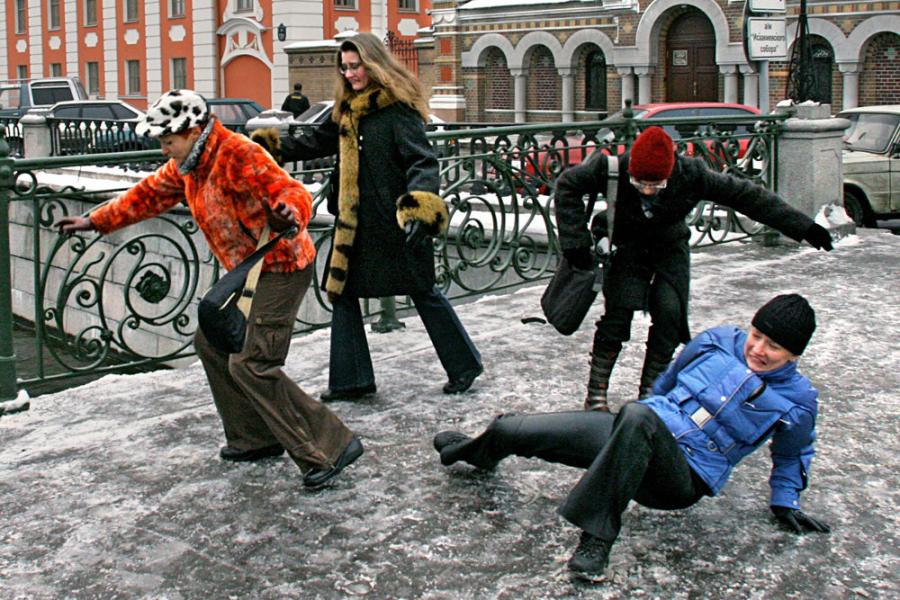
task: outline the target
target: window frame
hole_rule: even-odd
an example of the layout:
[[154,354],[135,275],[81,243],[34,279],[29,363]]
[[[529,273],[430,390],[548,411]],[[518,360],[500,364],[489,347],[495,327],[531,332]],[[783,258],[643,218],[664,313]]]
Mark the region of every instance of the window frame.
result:
[[15,34],[23,34],[27,32],[28,21],[27,16],[27,0],[16,0],[15,11]]
[[92,27],[97,25],[97,0],[85,0],[83,5],[84,9],[84,27]]
[[48,30],[59,30],[61,26],[60,0],[47,0]]
[[54,62],[55,63],[50,63],[50,77],[63,77],[62,63],[58,63]]
[[[407,13],[419,13],[419,0],[397,0],[397,4],[398,12]],[[403,4],[405,2],[411,2],[413,6],[411,7],[404,7]]]
[[[139,21],[140,15],[140,7],[139,0],[125,0],[123,6],[123,21],[126,23],[133,23]],[[129,14],[133,8],[134,14]]]
[[[170,77],[171,89],[188,89],[187,57],[174,57],[170,59]],[[183,82],[179,83],[176,78],[180,75],[177,73],[176,64],[180,64],[183,68],[180,74],[183,78]]]
[[170,0],[169,5],[169,18],[183,18],[185,15],[185,0]]
[[252,12],[255,8],[254,4],[254,0],[235,0],[235,12],[238,13]]
[[333,8],[336,10],[357,10],[357,0],[333,0]]
[[[135,59],[125,60],[125,72],[126,96],[141,96],[140,65],[140,60]],[[133,74],[131,66],[135,66],[135,71]],[[137,81],[132,81],[134,77]]]
[[[85,73],[87,81],[87,88],[88,95],[100,95],[100,78],[99,63],[96,61],[86,61]],[[96,87],[95,87],[91,84],[96,84]],[[93,68],[93,74],[92,71],[92,66]]]

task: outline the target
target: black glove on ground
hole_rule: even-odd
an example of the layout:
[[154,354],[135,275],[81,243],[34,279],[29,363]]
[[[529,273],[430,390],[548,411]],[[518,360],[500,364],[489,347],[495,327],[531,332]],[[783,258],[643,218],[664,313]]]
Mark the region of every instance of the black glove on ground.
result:
[[589,247],[579,247],[577,248],[563,250],[563,254],[566,260],[574,267],[578,269],[587,270],[592,269],[594,264],[593,255]]
[[404,229],[406,234],[405,243],[412,248],[420,247],[424,242],[428,236],[425,225],[421,220],[413,219],[406,222]]
[[821,250],[831,251],[833,248],[831,235],[826,229],[819,225],[814,223],[809,228],[803,238],[814,247]]
[[770,508],[779,523],[786,528],[796,534],[802,534],[808,532],[812,532],[829,533],[831,530],[829,526],[823,522],[807,515],[800,510],[779,506],[771,506]]

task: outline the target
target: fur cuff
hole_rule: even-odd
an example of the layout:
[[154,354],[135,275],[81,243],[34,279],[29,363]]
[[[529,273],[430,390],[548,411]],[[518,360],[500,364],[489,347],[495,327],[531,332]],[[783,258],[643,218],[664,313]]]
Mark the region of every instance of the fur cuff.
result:
[[406,223],[412,220],[421,220],[426,227],[426,232],[432,236],[437,236],[445,232],[449,223],[449,214],[444,200],[439,196],[430,192],[420,191],[414,191],[401,195],[397,201],[397,221],[401,229],[405,228]]
[[283,165],[281,151],[281,140],[279,130],[275,128],[265,128],[254,130],[250,135],[250,139],[265,149],[279,165]]

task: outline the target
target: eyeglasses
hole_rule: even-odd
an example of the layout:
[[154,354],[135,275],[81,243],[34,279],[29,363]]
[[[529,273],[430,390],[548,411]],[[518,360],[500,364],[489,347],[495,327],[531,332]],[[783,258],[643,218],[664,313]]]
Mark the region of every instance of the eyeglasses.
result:
[[655,183],[643,182],[636,179],[632,176],[629,177],[630,182],[634,187],[639,189],[643,188],[647,188],[659,190],[665,189],[667,186],[667,180],[663,180]]
[[362,66],[362,62],[354,62],[352,63],[341,63],[339,66],[339,70],[341,73],[345,73],[348,71],[354,71],[358,69]]

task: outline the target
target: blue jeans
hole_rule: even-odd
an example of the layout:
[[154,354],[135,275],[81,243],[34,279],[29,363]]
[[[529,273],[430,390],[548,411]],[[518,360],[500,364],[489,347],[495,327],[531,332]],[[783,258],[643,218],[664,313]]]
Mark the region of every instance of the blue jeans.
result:
[[[373,368],[368,346],[359,299],[342,295],[333,304],[330,348],[329,387],[330,391],[341,391],[373,385],[375,381]],[[441,363],[450,379],[458,378],[481,367],[481,357],[449,302],[435,286],[427,291],[409,295],[423,322]]]

